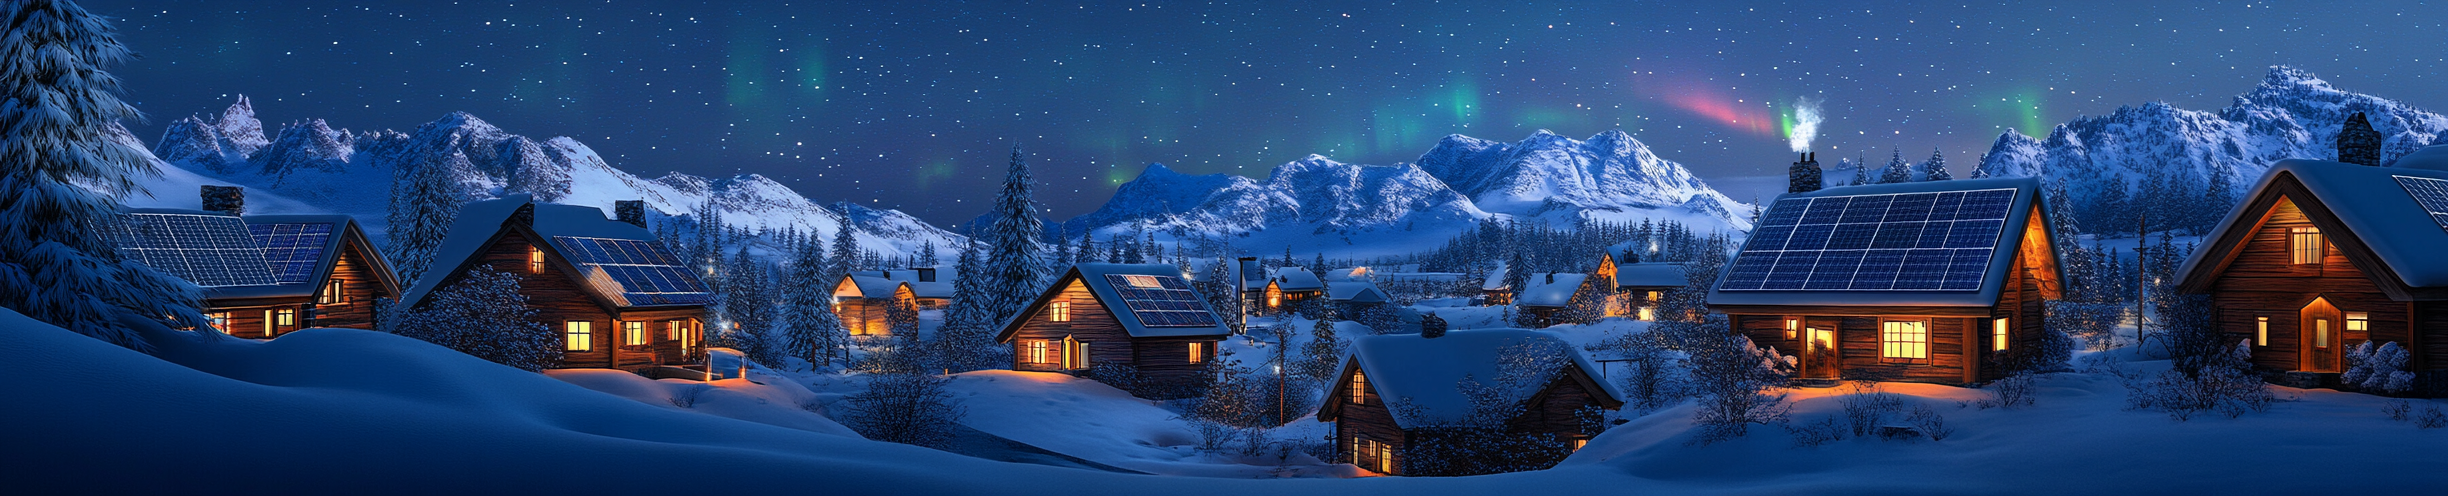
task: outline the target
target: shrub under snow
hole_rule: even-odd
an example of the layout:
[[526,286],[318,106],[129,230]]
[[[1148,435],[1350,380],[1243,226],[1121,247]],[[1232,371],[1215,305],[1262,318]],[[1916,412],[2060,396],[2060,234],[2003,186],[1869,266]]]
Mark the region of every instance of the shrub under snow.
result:
[[2375,347],[2372,342],[2366,341],[2353,348],[2347,357],[2351,367],[2340,376],[2343,382],[2364,391],[2388,394],[2401,393],[2412,389],[2415,374],[2405,370],[2409,354],[2395,342],[2387,342]]

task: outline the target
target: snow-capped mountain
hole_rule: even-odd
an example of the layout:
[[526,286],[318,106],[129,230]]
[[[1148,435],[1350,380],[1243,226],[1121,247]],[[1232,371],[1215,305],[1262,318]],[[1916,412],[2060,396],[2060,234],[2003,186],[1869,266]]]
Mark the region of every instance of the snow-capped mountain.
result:
[[1184,175],[1156,163],[1125,185],[1100,210],[1065,221],[1062,230],[1073,236],[1094,231],[1101,238],[1144,229],[1178,240],[1200,234],[1230,241],[1246,250],[1291,249],[1357,255],[1420,252],[1486,219],[1546,220],[1568,225],[1576,219],[1625,220],[1668,218],[1698,225],[1746,229],[1749,207],[1719,194],[1677,163],[1656,157],[1646,146],[1619,131],[1609,131],[1584,142],[1541,131],[1518,143],[1503,143],[1456,135],[1447,137],[1415,164],[1372,166],[1344,164],[1316,154],[1275,167],[1264,181],[1228,174]]
[[[898,212],[839,204],[837,208],[857,208],[853,213],[827,209],[778,182],[754,173],[713,179],[674,172],[649,181],[613,166],[584,144],[564,136],[540,141],[510,133],[465,112],[454,112],[406,133],[388,130],[357,132],[333,128],[318,118],[285,125],[273,140],[266,140],[249,102],[243,97],[218,117],[189,117],[170,123],[153,151],[173,172],[213,179],[205,183],[247,185],[251,206],[261,197],[303,202],[324,211],[350,214],[378,229],[384,221],[393,171],[427,166],[447,168],[471,201],[526,192],[543,201],[610,208],[615,201],[641,199],[666,216],[685,215],[709,201],[722,211],[724,223],[750,229],[795,229],[829,238],[846,221],[857,228],[856,237],[865,249],[891,254],[910,253],[926,241],[947,247],[962,238]],[[192,195],[192,187],[181,191],[154,191],[156,196]]]
[[2167,175],[2171,184],[2213,185],[2212,175],[2226,175],[2223,182],[2239,194],[2276,162],[2288,158],[2336,159],[2335,140],[2345,120],[2355,112],[2365,113],[2373,127],[2387,137],[2381,153],[2384,166],[2424,145],[2440,143],[2448,132],[2448,117],[2383,98],[2340,90],[2310,72],[2286,66],[2273,66],[2253,91],[2236,97],[2229,106],[2216,112],[2185,110],[2158,101],[2119,109],[2111,115],[2079,118],[2055,127],[2045,138],[2034,138],[2011,130],[2001,134],[1976,169],[1985,175],[2016,177],[2039,176],[2064,186],[2071,202],[2086,205],[2094,204],[2110,186],[2132,187],[2153,171]]

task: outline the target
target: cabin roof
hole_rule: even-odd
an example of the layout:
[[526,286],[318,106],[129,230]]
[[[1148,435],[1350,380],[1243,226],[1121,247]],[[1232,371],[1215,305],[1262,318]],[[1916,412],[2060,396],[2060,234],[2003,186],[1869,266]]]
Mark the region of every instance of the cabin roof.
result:
[[1111,283],[1107,275],[1141,275],[1183,278],[1179,267],[1163,264],[1077,264],[1058,277],[1029,305],[1013,315],[1004,325],[997,337],[997,342],[1007,342],[1034,315],[1074,281],[1081,282],[1132,338],[1179,337],[1221,337],[1231,334],[1224,320],[1193,292],[1187,301],[1177,302],[1190,308],[1183,312],[1205,314],[1208,325],[1185,325],[1151,326],[1127,303],[1121,290]]
[[1536,307],[1562,307],[1567,305],[1589,276],[1582,273],[1541,273],[1525,278],[1527,288],[1521,292],[1519,299],[1515,302],[1517,306]]
[[[1595,376],[1596,365],[1557,333],[1513,328],[1450,331],[1440,338],[1425,338],[1415,333],[1354,337],[1347,369],[1355,365],[1365,376],[1365,382],[1392,406],[1407,402],[1409,406],[1388,408],[1398,424],[1407,428],[1449,424],[1463,420],[1471,413],[1471,403],[1458,385],[1467,378],[1489,386],[1506,388],[1501,379],[1508,349],[1540,355],[1539,363],[1571,364],[1561,373],[1576,374],[1603,405],[1620,405],[1626,396],[1617,386]],[[1512,385],[1504,392],[1516,399],[1526,399],[1554,383],[1554,379]],[[1348,369],[1336,386],[1327,389],[1330,396],[1348,389]],[[1342,402],[1324,401],[1325,408],[1337,406]]]
[[[2046,233],[2047,216],[2032,217],[2033,210],[2045,211],[2040,181],[2035,178],[1991,178],[1835,187],[1811,192],[1780,195],[1772,204],[1763,227],[1756,229],[1740,253],[1720,272],[1707,297],[1709,305],[1906,306],[1943,307],[1984,307],[1996,305],[2030,223],[2039,222]],[[1737,272],[1752,265],[1753,260],[1777,257],[1775,250],[1758,250],[1764,246],[1782,246],[1784,238],[1776,237],[1775,217],[1787,211],[1798,218],[1816,198],[1959,193],[2010,188],[2014,191],[1984,265],[1976,258],[1966,259],[1979,281],[1977,290],[1937,290],[1727,289]],[[1881,268],[1900,273],[1908,270],[1907,260],[1900,254],[1888,262],[1873,262],[1865,257],[1859,267],[1874,270]],[[1788,278],[1770,275],[1768,281],[1802,284]],[[1867,252],[1901,252],[1907,250],[1855,250]],[[1805,275],[1814,264],[1802,264]],[[1937,270],[1946,271],[1946,264],[1939,264]],[[1818,253],[1803,252],[1815,258]]]
[[[900,287],[909,284],[905,282],[886,278],[877,272],[854,272],[843,277],[853,283],[862,298],[875,299],[891,299]],[[917,295],[913,286],[913,296]],[[837,283],[834,290],[840,287]]]
[[[2228,214],[2206,240],[2209,245],[2194,251],[2179,270],[2187,288],[2198,288],[2220,272],[2240,242],[2220,243],[2230,237],[2245,236],[2259,224],[2258,218],[2247,219],[2243,216],[2261,214],[2255,200],[2270,194],[2282,185],[2298,184],[2313,197],[2293,199],[2312,216],[2315,208],[2325,209],[2347,232],[2341,233],[2324,232],[2340,243],[2340,234],[2366,247],[2389,274],[2410,288],[2448,288],[2448,258],[2441,257],[2442,247],[2448,247],[2448,217],[2436,217],[2410,194],[2401,176],[2418,185],[2423,180],[2448,180],[2448,171],[2427,168],[2402,157],[2396,167],[2377,167],[2320,160],[2288,159],[2273,165],[2238,206]],[[2329,220],[2316,218],[2316,224]]]
[[1505,281],[1508,271],[1511,269],[1500,262],[1498,267],[1488,272],[1481,285],[1482,291],[1504,291],[1510,289]]
[[1359,280],[1337,281],[1327,287],[1327,296],[1330,300],[1335,301],[1358,303],[1381,303],[1389,301],[1388,296],[1371,282]]
[[398,294],[399,288],[396,273],[373,247],[354,218],[344,215],[251,215],[243,217],[253,238],[264,250],[268,265],[278,283],[276,293],[263,295],[269,297],[311,297],[332,276],[342,252],[352,242],[360,247],[361,259],[390,294]]
[[[954,279],[958,274],[954,266],[936,266],[934,267],[918,267],[877,271],[865,271],[856,273],[875,276],[908,284],[917,298],[952,298],[955,292]],[[919,269],[932,269],[935,274],[934,281],[921,281],[919,275]]]
[[[555,256],[589,294],[616,308],[702,306],[711,297],[706,284],[645,228],[608,218],[596,207],[535,202],[524,193],[464,205],[445,238],[436,250],[431,267],[401,299],[402,304],[416,306],[449,276],[467,268],[506,230],[520,230],[542,249]],[[615,242],[629,251],[599,254],[589,252],[569,253],[571,249],[589,250],[585,244],[597,240]],[[532,211],[531,223],[513,222],[523,207]],[[587,260],[601,260],[606,263],[591,263]]]
[[1652,263],[1621,264],[1617,265],[1616,283],[1621,288],[1667,288],[1682,287],[1689,284],[1684,265],[1679,263]]
[[1318,291],[1323,289],[1324,284],[1316,275],[1301,267],[1283,267],[1275,271],[1272,279],[1282,291]]
[[1354,281],[1367,281],[1373,272],[1368,266],[1353,267],[1327,270],[1324,280],[1333,282]]
[[195,210],[146,208],[123,210],[104,235],[122,257],[202,287],[207,299],[240,298],[276,296],[283,291],[264,257],[264,250],[256,243],[243,218],[220,213]]

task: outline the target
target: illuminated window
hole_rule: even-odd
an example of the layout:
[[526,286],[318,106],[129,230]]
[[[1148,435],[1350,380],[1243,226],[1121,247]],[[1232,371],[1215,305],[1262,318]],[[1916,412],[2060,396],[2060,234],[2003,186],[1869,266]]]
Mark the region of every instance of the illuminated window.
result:
[[1349,395],[1353,404],[1366,404],[1366,390],[1367,382],[1363,373],[1355,369],[1351,379]]
[[1026,363],[1039,364],[1050,363],[1049,357],[1048,342],[1043,340],[1029,340],[1021,342],[1021,353]]
[[2289,229],[2289,249],[2291,264],[2316,264],[2321,262],[2323,244],[2318,228],[2314,227],[2294,227]]
[[1070,321],[1070,304],[1067,302],[1054,302],[1049,305],[1048,317],[1050,321],[1059,322],[1066,322]]
[[1588,439],[1584,438],[1574,438],[1571,442],[1571,449],[1574,451],[1584,448],[1588,442]]
[[1651,302],[1656,302],[1662,298],[1662,292],[1660,291],[1652,290],[1647,292],[1647,299]]
[[646,345],[648,341],[647,335],[645,329],[645,322],[639,321],[627,321],[622,323],[623,327],[623,344],[627,346],[637,346]]
[[2367,312],[2346,312],[2346,326],[2345,330],[2350,332],[2361,331],[2368,331],[2369,318]]
[[591,328],[591,322],[585,321],[566,321],[565,326],[565,351],[586,352],[592,350],[593,344]]
[[1089,343],[1077,341],[1070,337],[1065,337],[1063,368],[1075,370],[1090,368],[1088,348]]
[[1891,363],[1926,363],[1928,358],[1928,336],[1927,323],[1923,321],[1882,321],[1882,360]]
[[1786,317],[1784,320],[1784,327],[1785,339],[1789,340],[1796,339],[1801,326],[1801,319],[1797,317]]
[[276,315],[279,326],[296,326],[296,310],[289,308],[282,308],[277,311]]
[[1354,465],[1382,474],[1391,473],[1391,462],[1392,454],[1390,445],[1366,439],[1357,439],[1355,443],[1354,458]]
[[277,323],[275,310],[264,310],[262,316],[262,337],[271,337],[277,330],[276,323]]
[[2009,345],[2009,319],[2000,318],[1993,320],[1993,351],[2003,351],[2008,349]]
[[673,341],[682,341],[685,336],[685,329],[681,321],[666,321],[667,335],[667,339]]
[[320,294],[317,299],[317,304],[341,304],[347,302],[344,290],[344,281],[335,277],[327,283]]
[[1188,344],[1189,363],[1202,363],[1204,360],[1204,350],[1206,343],[1193,342]]
[[210,325],[214,328],[226,332],[229,328],[231,317],[230,312],[213,312],[206,314]]
[[2269,317],[2263,316],[2256,319],[2257,330],[2255,342],[2255,346],[2267,346],[2269,333]]
[[1641,307],[1637,309],[1637,318],[1641,321],[1651,321],[1655,320],[1655,316],[1654,307]]
[[2329,319],[2315,319],[2316,329],[2314,343],[2314,348],[2329,348],[2329,342],[2330,324]]
[[528,252],[528,264],[529,268],[532,273],[540,273],[544,271],[545,264],[544,255],[540,248],[535,246],[530,246]]

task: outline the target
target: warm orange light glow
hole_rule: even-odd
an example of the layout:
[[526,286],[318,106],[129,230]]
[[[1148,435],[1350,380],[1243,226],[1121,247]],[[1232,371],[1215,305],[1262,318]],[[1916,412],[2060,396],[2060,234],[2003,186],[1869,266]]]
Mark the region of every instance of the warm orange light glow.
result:
[[540,248],[530,245],[528,253],[528,263],[530,271],[534,273],[541,273],[544,269],[544,255]]
[[1796,338],[1800,329],[1800,319],[1795,317],[1788,317],[1784,319],[1785,327],[1784,326],[1786,339],[1791,340]]
[[1204,362],[1204,353],[1205,343],[1194,342],[1188,344],[1188,351],[1189,355],[1188,362],[1194,364]]
[[2262,316],[2256,318],[2257,330],[2255,344],[2257,346],[2268,346],[2269,337],[2269,317]]
[[1993,351],[2003,351],[2008,349],[2009,343],[2009,319],[2000,318],[1993,320]]
[[1917,363],[1928,359],[1929,340],[1927,323],[1923,321],[1882,321],[1882,359],[1887,361]]
[[565,321],[565,351],[584,352],[592,351],[593,342],[591,328],[591,322],[585,321]]
[[1070,307],[1070,302],[1054,302],[1049,304],[1048,317],[1050,321],[1059,322],[1067,322],[1071,320]]
[[1355,370],[1352,376],[1349,395],[1353,404],[1366,404],[1366,387],[1367,383],[1364,375],[1361,371]]

